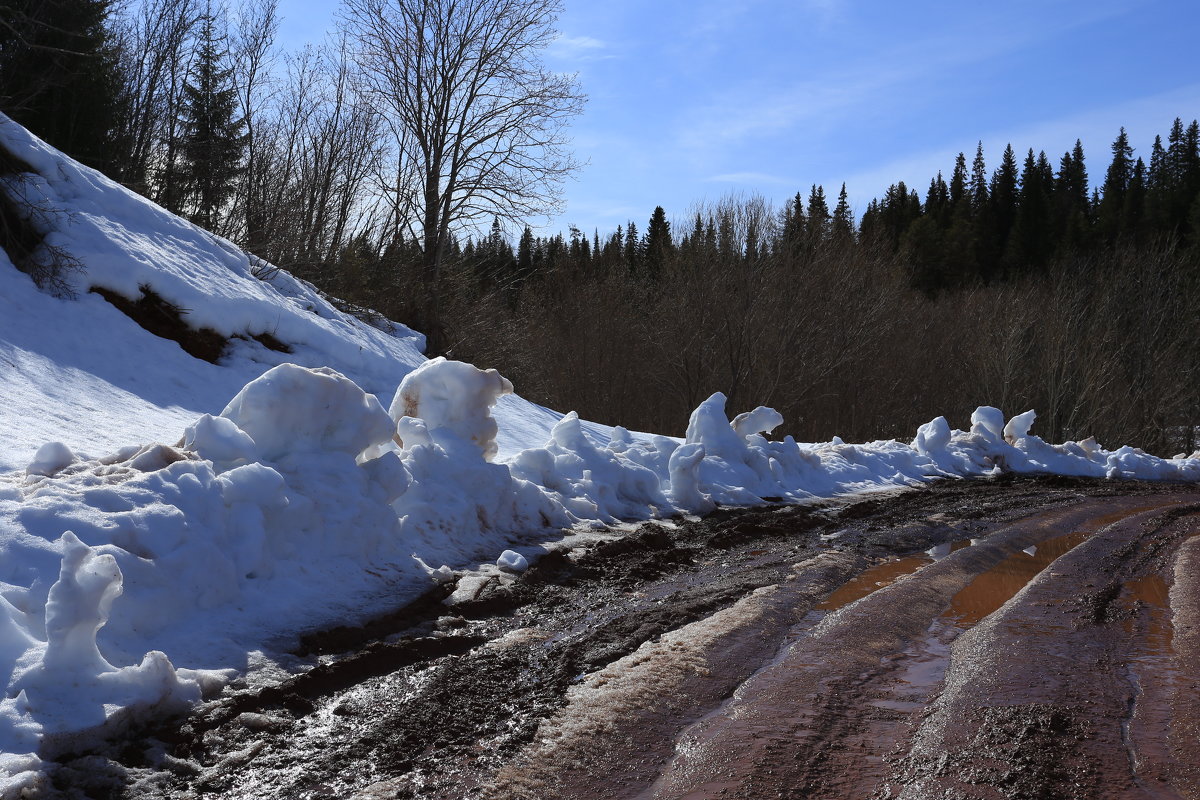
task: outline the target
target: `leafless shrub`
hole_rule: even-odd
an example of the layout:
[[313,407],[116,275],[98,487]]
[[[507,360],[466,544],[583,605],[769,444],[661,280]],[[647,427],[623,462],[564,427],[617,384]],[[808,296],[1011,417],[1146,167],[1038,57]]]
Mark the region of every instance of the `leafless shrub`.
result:
[[0,244],[15,267],[29,275],[40,289],[58,297],[71,298],[75,296],[72,275],[82,273],[82,263],[63,247],[46,242],[46,234],[54,224],[65,224],[69,219],[68,213],[53,207],[39,191],[31,167],[5,148],[0,147]]

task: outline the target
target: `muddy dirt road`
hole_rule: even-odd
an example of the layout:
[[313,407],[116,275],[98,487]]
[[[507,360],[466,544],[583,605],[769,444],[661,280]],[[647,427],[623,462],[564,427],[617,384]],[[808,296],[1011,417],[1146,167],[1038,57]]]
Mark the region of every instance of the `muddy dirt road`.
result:
[[194,715],[98,753],[61,755],[55,786],[63,796],[146,798],[1054,798],[1200,798],[1200,488],[1071,479],[1009,479],[942,482],[913,491],[806,507],[718,513],[700,521],[645,525],[631,534],[549,554],[523,575],[465,579],[365,628],[325,631],[305,638],[301,649],[317,666],[265,689],[233,691]]

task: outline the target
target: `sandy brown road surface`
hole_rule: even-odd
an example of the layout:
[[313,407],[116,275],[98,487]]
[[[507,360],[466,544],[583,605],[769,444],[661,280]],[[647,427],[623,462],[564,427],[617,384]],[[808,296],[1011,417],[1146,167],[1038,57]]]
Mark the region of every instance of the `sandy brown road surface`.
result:
[[143,798],[1200,798],[1200,487],[1051,478],[940,482],[914,491],[803,507],[717,513],[704,520],[644,526],[631,534],[550,554],[517,580],[461,581],[454,603],[443,589],[364,628],[317,632],[299,643],[313,668],[264,688],[236,687],[195,714],[89,753],[60,754],[53,796]]

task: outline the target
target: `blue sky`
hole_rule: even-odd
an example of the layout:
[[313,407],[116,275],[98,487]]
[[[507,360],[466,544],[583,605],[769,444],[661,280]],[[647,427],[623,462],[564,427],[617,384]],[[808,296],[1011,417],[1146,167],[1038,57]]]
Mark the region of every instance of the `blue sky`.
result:
[[[1055,165],[1077,137],[1083,140],[1093,184],[1101,181],[1118,128],[1125,125],[1138,155],[1147,155],[1155,133],[1165,134],[1176,115],[1188,121],[1200,115],[1200,72],[1194,62],[1200,28],[1200,4],[1192,0],[1013,0],[997,3],[863,0],[661,0],[654,2],[564,0],[560,39],[545,56],[552,69],[577,72],[590,102],[572,128],[576,154],[588,165],[566,187],[567,209],[555,219],[538,221],[553,231],[570,224],[604,233],[631,219],[643,228],[656,204],[681,221],[698,200],[716,200],[730,192],[759,193],[779,203],[819,182],[833,198],[844,180],[856,212],[898,179],[923,192],[939,168],[948,174],[958,151],[971,155],[980,139],[991,170],[1009,141],[1022,156],[1027,148],[1045,149]],[[283,45],[319,38],[338,7],[334,0],[281,0]]]

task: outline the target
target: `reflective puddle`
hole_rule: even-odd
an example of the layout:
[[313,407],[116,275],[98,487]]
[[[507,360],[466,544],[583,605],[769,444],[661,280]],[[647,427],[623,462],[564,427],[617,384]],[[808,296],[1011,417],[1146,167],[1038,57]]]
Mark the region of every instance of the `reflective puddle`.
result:
[[1011,556],[977,577],[954,597],[943,618],[952,622],[954,626],[964,630],[971,627],[999,609],[1019,592],[1036,576],[1056,560],[1083,542],[1094,533],[1120,520],[1157,507],[1157,505],[1144,505],[1092,518],[1072,532],[1033,545]]
[[932,560],[923,555],[893,559],[876,565],[866,570],[831,593],[826,600],[814,607],[816,611],[831,612],[857,601],[893,583],[899,579],[915,572]]
[[1171,762],[1170,734],[1172,726],[1174,697],[1182,687],[1174,648],[1169,596],[1170,585],[1157,573],[1124,583],[1119,603],[1130,614],[1124,622],[1125,629],[1134,641],[1127,667],[1130,684],[1134,694],[1131,714],[1122,729],[1133,772],[1140,785],[1153,797],[1159,795],[1153,790],[1164,779],[1164,766]]
[[943,615],[957,627],[963,629],[969,628],[1000,608],[1020,591],[1025,585],[1054,561],[1087,539],[1096,528],[1079,530],[1059,537],[1050,539],[1012,555],[989,570],[981,574],[953,597],[949,607]]
[[814,607],[815,612],[832,612],[859,600],[934,562],[960,549],[970,546],[976,540],[964,539],[955,542],[938,545],[921,554],[891,559],[869,568],[830,594],[825,601]]

